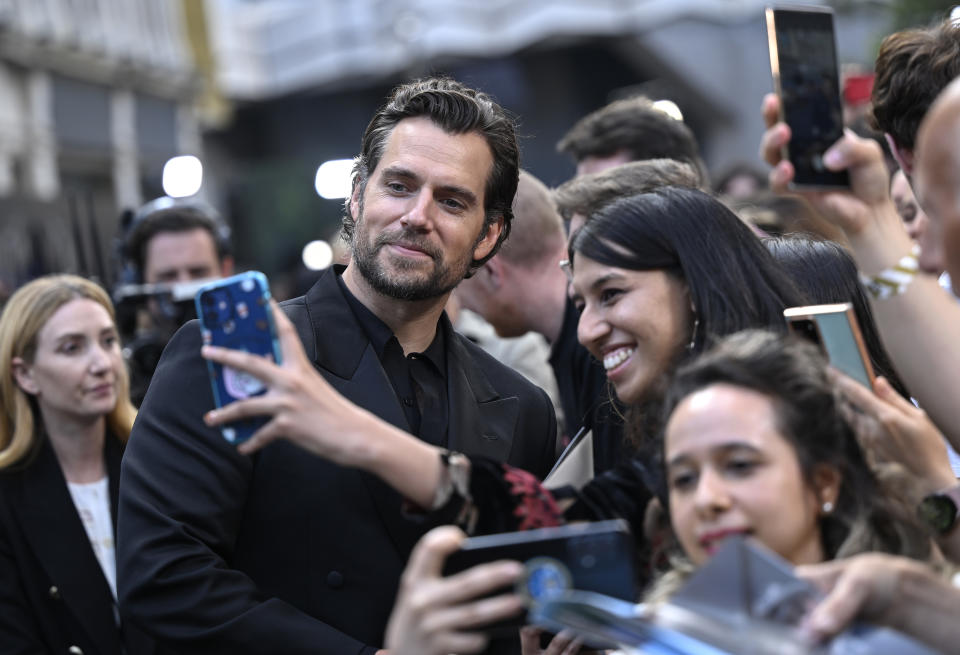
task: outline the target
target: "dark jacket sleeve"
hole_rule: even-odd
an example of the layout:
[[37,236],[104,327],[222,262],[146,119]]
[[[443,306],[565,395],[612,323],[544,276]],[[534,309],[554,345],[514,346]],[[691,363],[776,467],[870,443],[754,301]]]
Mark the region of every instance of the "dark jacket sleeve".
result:
[[0,526],[0,642],[3,654],[16,655],[39,655],[48,652],[42,638],[41,629],[27,600],[23,582],[7,533],[9,523],[5,520]]
[[213,406],[205,364],[199,355],[201,341],[197,322],[191,322],[177,333],[165,351],[142,406],[124,456],[118,514],[118,591],[121,614],[177,653],[305,653],[354,654],[374,650],[287,603],[261,593],[248,575],[232,566],[234,549],[248,495],[254,459],[240,455],[218,432],[203,425],[202,414]]

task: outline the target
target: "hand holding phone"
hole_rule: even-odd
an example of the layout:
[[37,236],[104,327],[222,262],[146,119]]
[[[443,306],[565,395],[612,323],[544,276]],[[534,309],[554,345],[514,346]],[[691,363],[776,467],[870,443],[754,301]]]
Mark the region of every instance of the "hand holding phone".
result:
[[822,157],[825,151],[843,136],[843,119],[832,9],[820,6],[800,7],[766,8],[766,18],[771,68],[776,92],[780,99],[781,118],[791,129],[790,143],[783,147],[783,159],[789,159],[794,168],[793,185],[803,187],[850,187],[847,171],[831,171],[825,167]]
[[402,578],[397,598],[386,629],[386,646],[391,655],[441,655],[453,652],[481,652],[489,638],[481,632],[481,627],[521,613],[523,609],[523,599],[510,591],[489,597],[498,590],[512,590],[511,586],[524,569],[516,562],[500,561],[474,566],[450,576],[441,576],[444,560],[458,549],[465,540],[464,532],[452,526],[442,526],[427,533],[414,547]]
[[[632,602],[637,598],[634,564],[635,553],[633,539],[625,522],[617,520],[583,523],[528,531],[497,534],[470,538],[464,541],[459,550],[451,554],[444,569],[445,576],[485,563],[502,560],[518,561],[524,565],[524,572],[514,585],[514,591],[527,600],[528,607],[551,596],[573,590],[590,591]],[[495,635],[510,635],[523,624],[523,615],[511,620],[485,626],[483,631]]]
[[[264,357],[277,363],[281,362],[281,353],[269,304],[270,296],[268,285],[264,274],[253,271],[209,283],[198,290],[195,301],[204,344],[241,351]],[[222,408],[231,403],[265,393],[266,389],[264,382],[250,373],[207,359],[207,365],[216,407]],[[268,419],[264,417],[243,419],[220,427],[226,441],[237,444],[247,441]]]

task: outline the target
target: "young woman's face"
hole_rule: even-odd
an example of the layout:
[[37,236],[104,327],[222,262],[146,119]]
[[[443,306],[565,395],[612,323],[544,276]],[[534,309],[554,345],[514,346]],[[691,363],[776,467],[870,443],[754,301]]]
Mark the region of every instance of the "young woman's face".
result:
[[664,443],[671,519],[674,531],[687,555],[694,564],[701,565],[730,535],[750,535],[793,564],[816,563],[824,560],[819,523],[822,503],[837,500],[836,477],[825,476],[818,490],[805,480],[794,448],[777,426],[774,402],[765,394],[727,384],[714,384],[687,396],[674,410],[667,424]]
[[115,407],[118,397],[118,386],[123,364],[117,331],[111,317],[103,306],[93,300],[79,298],[65,303],[50,317],[37,334],[36,352],[32,363],[20,362],[16,370],[17,382],[26,393],[35,396],[45,419],[63,418],[70,420],[96,419],[110,413]]
[[578,328],[578,339],[603,365],[618,397],[626,404],[638,403],[655,380],[665,372],[690,339],[692,314],[689,297],[683,282],[661,270],[637,271],[607,266],[579,254],[574,254],[573,299],[582,310]]

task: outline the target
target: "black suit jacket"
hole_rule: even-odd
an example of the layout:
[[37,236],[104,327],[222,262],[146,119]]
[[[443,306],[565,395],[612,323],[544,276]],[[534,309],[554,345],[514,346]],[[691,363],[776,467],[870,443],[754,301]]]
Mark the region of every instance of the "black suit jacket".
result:
[[[123,649],[130,655],[153,652],[152,644],[134,628],[119,630],[115,618],[113,597],[76,510],[52,447],[44,438],[34,458],[23,467],[0,472],[0,650],[4,655],[81,652],[85,655],[120,655]],[[105,441],[105,458],[108,472],[112,516],[116,517],[122,444],[109,434]]]
[[[267,447],[253,457],[241,456],[218,432],[203,425],[202,414],[212,407],[212,394],[199,349],[202,341],[195,321],[182,329],[168,345],[145,398],[124,460],[119,513],[118,578],[121,611],[177,653],[301,653],[341,655],[372,651],[380,646],[401,573],[413,543],[427,528],[401,516],[401,498],[380,480],[354,469],[342,468],[281,441]],[[556,426],[552,407],[545,393],[452,331],[445,316],[441,326],[448,331],[449,448],[501,460],[543,475],[552,463]],[[343,395],[395,425],[407,430],[406,419],[388,378],[330,271],[305,296],[282,304],[319,372]]]

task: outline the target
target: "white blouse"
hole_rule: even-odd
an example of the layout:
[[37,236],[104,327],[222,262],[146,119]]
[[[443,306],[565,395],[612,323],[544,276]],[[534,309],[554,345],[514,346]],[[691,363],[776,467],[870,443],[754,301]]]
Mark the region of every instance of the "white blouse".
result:
[[114,534],[112,525],[108,479],[106,477],[91,483],[68,483],[68,487],[75,506],[83,524],[94,552],[113,595],[116,600],[116,560]]

